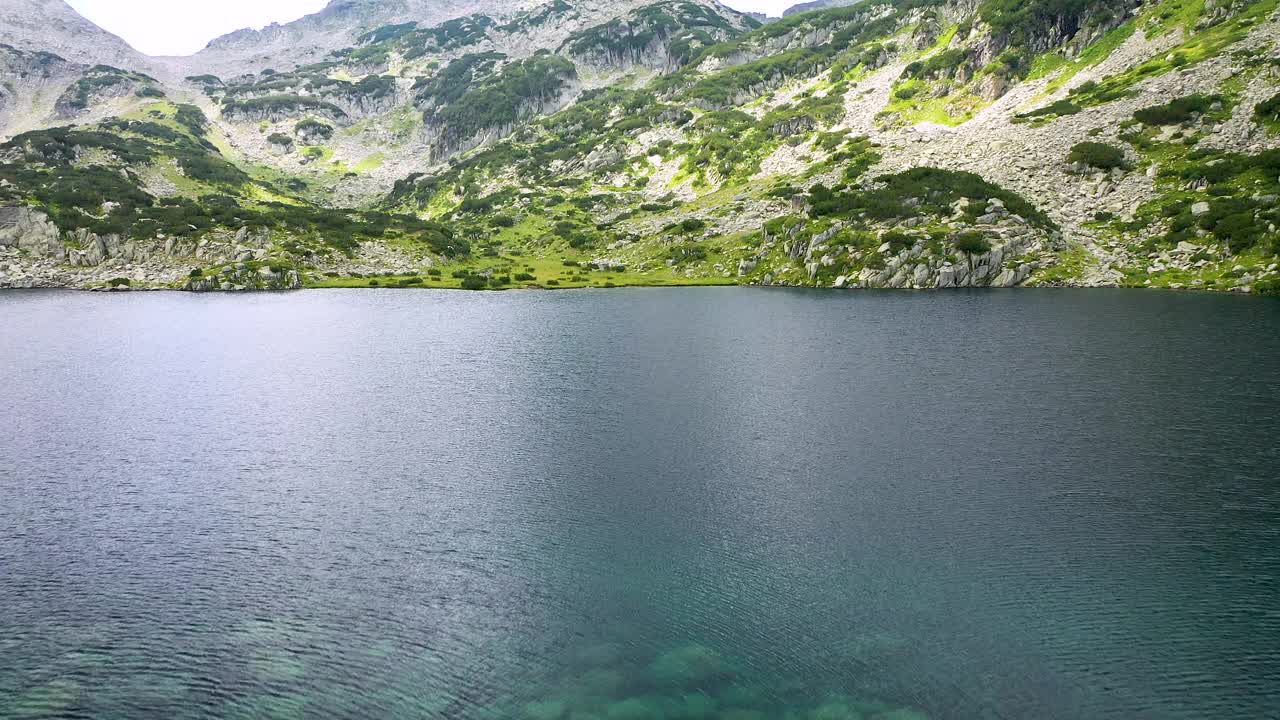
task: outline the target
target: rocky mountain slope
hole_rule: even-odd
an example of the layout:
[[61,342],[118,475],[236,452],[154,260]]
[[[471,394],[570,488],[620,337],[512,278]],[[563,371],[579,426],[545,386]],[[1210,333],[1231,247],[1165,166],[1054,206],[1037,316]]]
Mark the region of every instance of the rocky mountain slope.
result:
[[104,64],[135,69],[147,69],[153,67],[154,63],[119,38],[103,30],[81,16],[63,0],[0,0],[0,43],[22,50],[55,54],[71,62],[89,65]]
[[963,0],[875,0],[793,14],[766,25],[708,0],[552,0],[526,3],[343,0],[296,24],[222,38],[193,58],[89,64],[20,47],[0,48],[0,206],[0,286],[150,286],[222,289],[316,285],[483,287],[741,283],[808,286],[937,288],[1039,284],[1147,286],[1265,292],[1280,286],[1280,48],[1276,0]]

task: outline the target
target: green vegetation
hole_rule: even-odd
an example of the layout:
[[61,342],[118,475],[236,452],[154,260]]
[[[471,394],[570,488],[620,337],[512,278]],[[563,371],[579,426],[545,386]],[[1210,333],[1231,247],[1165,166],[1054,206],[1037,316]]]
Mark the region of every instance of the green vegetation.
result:
[[244,100],[224,99],[222,107],[224,115],[232,117],[238,116],[247,119],[251,119],[263,116],[281,115],[285,116],[309,113],[317,113],[333,119],[346,118],[346,113],[336,106],[319,98],[294,95],[273,95],[264,97]]
[[[461,140],[485,129],[508,126],[530,115],[536,108],[558,96],[575,74],[574,65],[566,59],[548,54],[542,54],[506,65],[491,77],[474,86],[469,82],[460,84],[455,76],[441,86],[429,85],[423,90],[445,106],[428,109],[424,115],[424,122],[445,131],[446,142]],[[453,64],[468,60],[464,58]]]
[[991,251],[991,244],[987,238],[982,232],[976,231],[967,231],[957,234],[953,241],[953,245],[957,251],[963,253],[971,255],[980,255]]
[[1138,110],[1134,114],[1135,119],[1145,124],[1162,126],[1182,124],[1190,121],[1207,112],[1216,105],[1220,105],[1224,101],[1220,95],[1208,95],[1196,94],[1173,100],[1166,104],[1152,106]]
[[1078,105],[1068,99],[1062,99],[1038,109],[1016,115],[1015,118],[1021,120],[1030,120],[1040,118],[1045,118],[1071,115],[1079,113],[1082,108]]
[[[1244,39],[1251,28],[1276,10],[1278,0],[1255,0],[1242,7],[1241,11],[1218,23],[1191,33],[1185,41],[1169,51],[1081,89],[1076,95],[1078,103],[1084,106],[1100,104],[1124,97],[1131,93],[1133,86],[1142,81],[1174,70],[1187,68],[1221,53],[1230,46]],[[1178,5],[1188,8],[1198,17],[1201,8]],[[1165,26],[1171,29],[1177,24]],[[1163,27],[1157,23],[1156,29]]]
[[163,97],[163,92],[153,84],[157,81],[149,76],[104,65],[97,65],[88,70],[59,97],[57,105],[63,112],[78,112],[86,109],[94,95],[112,88],[123,87],[137,87],[136,94],[141,97]]
[[[17,161],[0,163],[0,201],[19,198],[47,213],[58,229],[146,239],[163,235],[175,237],[196,236],[215,230],[256,229],[318,239],[324,246],[351,252],[362,238],[397,238],[448,255],[466,255],[470,244],[443,225],[411,216],[377,212],[327,209],[296,201],[260,200],[261,195],[278,195],[252,182],[245,172],[228,161],[186,124],[201,128],[196,112],[178,107],[172,124],[118,119],[105,122],[97,129],[55,128],[23,134],[0,146],[0,157],[13,156]],[[159,199],[143,191],[138,169],[165,161],[174,161],[185,177],[191,195]],[[78,165],[72,161],[88,150],[103,159],[94,164]]]
[[332,126],[311,118],[307,118],[298,122],[295,126],[295,132],[301,136],[317,139],[326,140],[332,137],[334,130]]
[[666,44],[668,55],[682,65],[690,61],[699,50],[739,34],[736,28],[721,15],[706,7],[685,1],[677,1],[654,4],[640,8],[619,22],[613,22],[579,31],[570,36],[565,45],[573,56],[602,55],[613,61],[638,62],[643,52],[656,42]]
[[1103,143],[1093,142],[1082,142],[1072,146],[1066,161],[1071,164],[1083,164],[1096,169],[1107,170],[1118,168],[1125,168],[1129,166],[1123,149]]
[[1006,38],[1012,45],[1033,47],[1052,31],[1058,33],[1058,37],[1071,37],[1086,25],[1104,26],[1118,17],[1122,17],[1127,9],[1138,4],[1130,0],[1119,4],[1104,2],[1100,0],[985,0],[979,7],[979,16],[990,25],[996,33]]
[[1274,131],[1280,131],[1280,93],[1278,93],[1267,100],[1257,104],[1254,109],[1254,115],[1260,123]]
[[952,204],[963,198],[980,201],[1000,200],[1008,210],[1045,229],[1052,229],[1056,226],[1044,213],[1022,197],[987,181],[975,174],[925,167],[877,178],[875,186],[869,189],[840,192],[818,185],[810,190],[812,213],[815,217],[860,215],[872,219],[891,219],[911,217],[924,213],[947,217],[952,211]]

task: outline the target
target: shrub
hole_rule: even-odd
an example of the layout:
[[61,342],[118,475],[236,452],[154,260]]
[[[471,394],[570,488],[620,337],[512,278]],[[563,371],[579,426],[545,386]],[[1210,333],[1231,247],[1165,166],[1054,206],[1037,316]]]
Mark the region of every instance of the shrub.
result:
[[1269,99],[1261,102],[1256,105],[1254,111],[1254,115],[1261,121],[1269,123],[1280,123],[1280,92]]
[[1178,98],[1166,104],[1147,107],[1134,112],[1134,118],[1147,125],[1156,125],[1163,126],[1180,124],[1190,121],[1196,116],[1210,110],[1214,104],[1222,102],[1222,97],[1218,95],[1212,95],[1195,94],[1189,96]]
[[537,280],[535,276],[526,272],[522,272],[514,275],[514,280],[518,282],[528,282]]
[[202,110],[195,106],[187,104],[183,104],[178,106],[174,116],[175,122],[187,128],[194,135],[198,137],[203,137],[208,127],[208,119]]
[[1120,148],[1103,143],[1093,142],[1082,142],[1073,146],[1066,161],[1071,164],[1082,163],[1091,167],[1103,170],[1128,167],[1124,151]]
[[117,277],[109,280],[107,284],[111,287],[115,288],[118,287],[130,287],[132,283],[130,279]]
[[899,231],[890,231],[881,236],[881,242],[890,244],[889,253],[896,254],[903,250],[912,247],[915,243],[915,238]]
[[703,261],[707,256],[707,249],[702,245],[695,243],[686,243],[686,244],[675,246],[669,249],[667,257],[675,263]]
[[333,130],[332,126],[314,119],[309,118],[299,121],[295,126],[295,130],[300,134],[307,135],[311,135],[325,139],[330,138],[333,134]]
[[919,91],[919,87],[911,85],[905,85],[894,90],[893,95],[894,98],[900,100],[909,100],[916,96]]
[[966,231],[958,234],[953,240],[953,244],[957,251],[968,254],[979,255],[987,253],[992,249],[989,241],[983,233],[978,231]]
[[1039,109],[1016,115],[1015,117],[1019,119],[1031,119],[1050,116],[1064,116],[1076,114],[1081,111],[1081,107],[1072,101],[1064,99],[1057,101]]
[[482,290],[488,288],[488,282],[483,276],[471,274],[469,274],[462,278],[461,288],[468,290]]

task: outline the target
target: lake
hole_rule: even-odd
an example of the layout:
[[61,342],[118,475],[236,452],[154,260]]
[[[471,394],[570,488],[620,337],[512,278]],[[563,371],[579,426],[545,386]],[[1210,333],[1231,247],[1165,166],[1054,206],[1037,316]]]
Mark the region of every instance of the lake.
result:
[[1280,706],[1280,299],[1133,291],[1014,290],[911,294],[703,288],[556,292],[314,291],[278,295],[90,294],[36,291],[0,295],[0,718],[527,718],[531,720],[916,720],[920,718],[1266,718]]

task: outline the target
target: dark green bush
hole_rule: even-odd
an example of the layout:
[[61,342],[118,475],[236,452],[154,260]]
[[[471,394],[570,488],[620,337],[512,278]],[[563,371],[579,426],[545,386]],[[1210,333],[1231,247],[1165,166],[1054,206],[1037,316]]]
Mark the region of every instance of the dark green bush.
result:
[[1210,110],[1215,103],[1221,103],[1224,99],[1218,95],[1212,95],[1195,94],[1189,96],[1178,98],[1166,104],[1152,106],[1138,110],[1134,114],[1135,119],[1147,125],[1167,126],[1185,123]]
[[1280,93],[1278,93],[1267,100],[1258,103],[1255,107],[1254,112],[1255,117],[1262,121],[1272,123],[1280,123]]
[[956,250],[963,253],[977,255],[985,254],[991,250],[991,245],[988,239],[982,232],[976,231],[968,231],[957,234],[953,240],[953,244]]
[[889,253],[896,254],[915,245],[916,239],[904,233],[897,231],[890,231],[883,234],[880,239],[882,244],[887,242],[890,246]]
[[1082,163],[1091,167],[1103,170],[1128,167],[1123,149],[1103,143],[1093,142],[1082,142],[1073,146],[1067,158],[1068,163]]
[[298,122],[295,126],[295,131],[300,134],[304,134],[316,136],[325,139],[330,138],[333,134],[333,127],[327,124],[311,118],[307,118]]
[[1081,107],[1070,100],[1062,99],[1038,109],[1014,116],[1019,119],[1031,119],[1050,116],[1066,116],[1076,114],[1081,111]]

